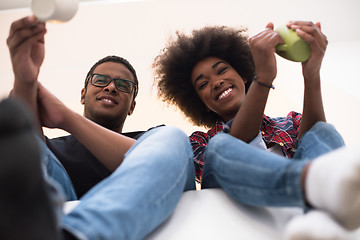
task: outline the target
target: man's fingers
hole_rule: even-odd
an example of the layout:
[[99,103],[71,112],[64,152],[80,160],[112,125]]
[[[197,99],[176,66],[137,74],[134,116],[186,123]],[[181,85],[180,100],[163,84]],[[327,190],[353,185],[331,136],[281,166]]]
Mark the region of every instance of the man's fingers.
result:
[[11,53],[20,47],[25,43],[30,44],[37,42],[35,41],[43,42],[44,34],[45,36],[46,30],[45,25],[41,24],[39,25],[34,26],[36,27],[25,28],[19,29],[11,36],[7,39],[7,44]]

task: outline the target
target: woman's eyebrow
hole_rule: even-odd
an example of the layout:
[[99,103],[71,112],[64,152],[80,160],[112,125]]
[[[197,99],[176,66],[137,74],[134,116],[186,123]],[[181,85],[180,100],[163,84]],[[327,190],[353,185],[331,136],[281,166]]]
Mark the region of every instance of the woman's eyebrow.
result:
[[220,62],[216,62],[212,67],[212,69],[216,68],[220,63],[225,63],[222,61],[218,61]]
[[[213,65],[210,67],[213,69],[217,67],[220,63],[226,63],[222,61],[218,61],[220,62],[217,62]],[[197,81],[201,79],[203,76],[203,74],[200,74],[194,81],[194,85],[195,85]]]
[[200,74],[194,81],[194,85],[196,85],[196,82],[202,78],[203,76],[203,74]]

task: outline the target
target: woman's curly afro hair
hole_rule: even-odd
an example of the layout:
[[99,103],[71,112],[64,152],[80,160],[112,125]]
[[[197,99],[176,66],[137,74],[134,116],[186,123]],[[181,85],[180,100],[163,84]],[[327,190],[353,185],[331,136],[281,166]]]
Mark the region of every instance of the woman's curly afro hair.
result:
[[191,82],[191,73],[194,66],[200,61],[210,56],[219,58],[224,60],[230,64],[246,82],[245,87],[247,91],[255,75],[255,69],[250,49],[248,43],[248,36],[245,28],[232,28],[224,26],[214,26],[210,27],[205,27],[197,30],[193,30],[191,35],[186,35],[177,31],[177,39],[170,39],[167,45],[160,55],[156,57],[153,65],[155,72],[155,83],[158,89],[158,95],[163,101],[176,106],[196,125],[200,126],[211,127],[222,118],[207,108],[198,96]]

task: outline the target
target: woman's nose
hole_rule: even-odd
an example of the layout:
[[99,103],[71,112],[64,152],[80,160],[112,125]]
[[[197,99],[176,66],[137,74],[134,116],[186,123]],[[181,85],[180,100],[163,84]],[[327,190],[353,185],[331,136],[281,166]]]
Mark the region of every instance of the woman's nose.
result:
[[213,83],[213,88],[216,89],[220,87],[224,84],[224,80],[222,79],[215,79]]

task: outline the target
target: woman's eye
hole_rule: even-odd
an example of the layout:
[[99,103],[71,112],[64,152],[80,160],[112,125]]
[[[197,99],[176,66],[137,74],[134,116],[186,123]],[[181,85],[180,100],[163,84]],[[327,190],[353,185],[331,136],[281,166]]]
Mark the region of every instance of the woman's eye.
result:
[[199,89],[202,90],[203,89],[207,86],[207,82],[203,82],[199,85]]
[[220,69],[219,67],[218,73],[219,75],[225,73],[227,69],[227,67],[221,67]]

